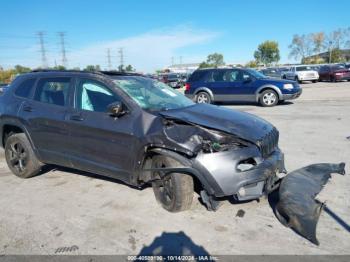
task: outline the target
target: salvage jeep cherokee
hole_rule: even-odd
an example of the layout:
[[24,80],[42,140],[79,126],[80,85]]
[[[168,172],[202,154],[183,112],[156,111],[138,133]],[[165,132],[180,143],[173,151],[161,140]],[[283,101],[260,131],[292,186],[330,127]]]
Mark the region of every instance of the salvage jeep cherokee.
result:
[[239,200],[255,199],[275,189],[279,182],[278,174],[285,172],[283,154],[278,147],[279,132],[269,123],[253,115],[208,104],[196,104],[177,91],[160,82],[139,75],[113,72],[47,71],[37,71],[18,76],[0,98],[0,130],[7,163],[11,171],[20,178],[28,178],[38,174],[44,164],[53,164],[77,169],[119,179],[130,185],[141,187],[147,184],[152,184],[156,198],[166,210],[174,212],[188,209],[192,202],[195,187],[197,189],[208,209],[216,209],[218,197],[231,196]]

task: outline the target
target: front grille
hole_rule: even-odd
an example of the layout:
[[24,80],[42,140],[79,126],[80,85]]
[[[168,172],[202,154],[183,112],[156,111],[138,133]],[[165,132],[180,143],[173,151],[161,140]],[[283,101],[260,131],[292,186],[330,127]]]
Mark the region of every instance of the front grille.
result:
[[306,77],[315,77],[315,74],[313,73],[310,73],[306,74]]
[[275,128],[273,128],[267,135],[260,140],[259,140],[257,144],[260,150],[263,157],[266,158],[273,152],[278,145],[279,135],[279,133],[277,129]]

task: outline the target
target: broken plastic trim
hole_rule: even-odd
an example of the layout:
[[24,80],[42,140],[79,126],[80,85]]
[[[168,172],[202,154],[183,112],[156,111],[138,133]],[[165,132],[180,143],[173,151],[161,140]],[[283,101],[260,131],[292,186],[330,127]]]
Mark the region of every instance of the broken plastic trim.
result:
[[320,192],[331,176],[332,173],[337,173],[345,176],[345,163],[336,164],[322,163],[307,166],[294,171],[289,174],[282,180],[279,191],[279,201],[276,207],[276,215],[282,224],[293,229],[297,233],[304,237],[314,244],[319,245],[319,242],[316,237],[316,227],[322,208],[324,204],[314,199],[319,192]]

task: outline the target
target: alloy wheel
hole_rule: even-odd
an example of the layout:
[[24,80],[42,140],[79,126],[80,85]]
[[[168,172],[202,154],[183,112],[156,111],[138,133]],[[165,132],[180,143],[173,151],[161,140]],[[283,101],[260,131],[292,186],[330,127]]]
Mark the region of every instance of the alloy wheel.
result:
[[28,155],[25,149],[22,145],[21,143],[17,142],[11,144],[8,150],[9,155],[9,159],[10,165],[20,173],[22,173],[26,171],[26,168],[28,160]]

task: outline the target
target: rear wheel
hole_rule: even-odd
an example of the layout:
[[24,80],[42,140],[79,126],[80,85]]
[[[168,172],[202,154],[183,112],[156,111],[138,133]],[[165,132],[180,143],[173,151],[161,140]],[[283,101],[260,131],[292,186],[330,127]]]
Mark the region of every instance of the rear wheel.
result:
[[39,173],[43,164],[39,161],[35,155],[33,150],[25,134],[23,133],[18,133],[11,135],[6,139],[5,146],[5,156],[8,166],[13,173],[17,176],[23,178],[28,178],[33,176]]
[[336,82],[336,80],[334,76],[331,76],[330,79],[331,82]]
[[211,99],[210,95],[206,92],[199,92],[196,96],[196,102],[199,103],[206,103],[210,104],[211,103]]
[[262,106],[267,107],[275,106],[278,102],[279,101],[277,93],[271,89],[267,89],[261,93],[259,101]]
[[316,83],[317,81],[318,80],[313,80],[312,83]]
[[[152,179],[159,179],[152,182],[152,185],[156,200],[161,204],[163,208],[171,212],[178,212],[186,210],[190,208],[192,203],[194,190],[194,186],[193,179],[190,175],[179,173],[173,173],[161,178],[160,173],[156,171],[152,173]],[[160,156],[154,156],[152,160],[152,168],[166,168],[179,166],[178,162],[168,157]]]

